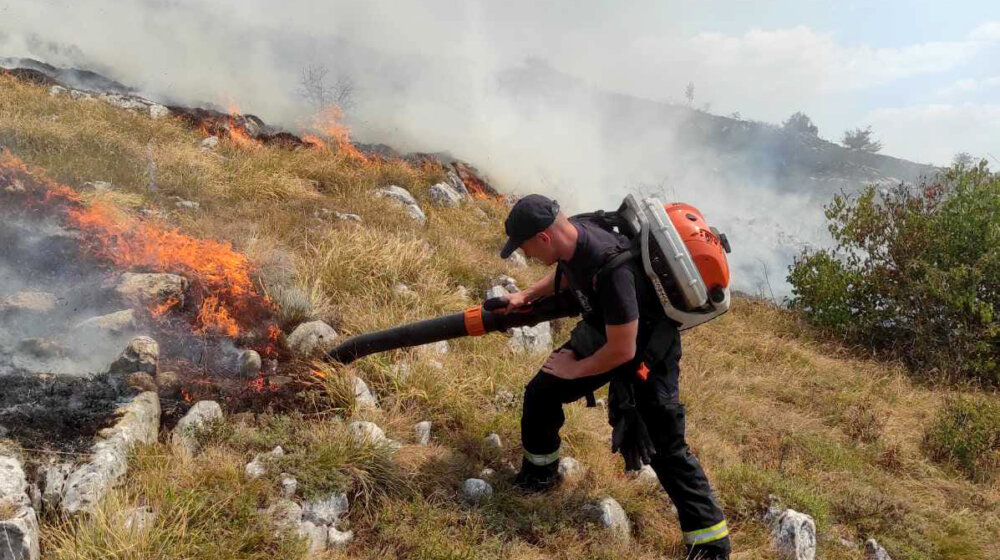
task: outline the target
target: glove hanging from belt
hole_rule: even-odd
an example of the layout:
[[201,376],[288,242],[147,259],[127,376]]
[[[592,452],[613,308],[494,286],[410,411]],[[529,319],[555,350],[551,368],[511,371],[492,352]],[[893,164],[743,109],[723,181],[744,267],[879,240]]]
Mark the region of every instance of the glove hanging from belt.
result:
[[656,451],[646,425],[637,408],[633,381],[630,376],[618,374],[610,381],[608,402],[609,414],[609,423],[612,427],[612,451],[621,453],[625,461],[626,470],[640,470],[644,464],[649,464]]

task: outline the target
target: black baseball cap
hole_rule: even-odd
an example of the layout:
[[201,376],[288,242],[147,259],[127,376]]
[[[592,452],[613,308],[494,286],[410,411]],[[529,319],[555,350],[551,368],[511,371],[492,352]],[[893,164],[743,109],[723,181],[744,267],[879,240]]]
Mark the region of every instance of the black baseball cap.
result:
[[501,258],[507,258],[527,240],[550,226],[554,222],[559,211],[559,206],[557,202],[544,196],[536,194],[530,194],[517,201],[511,210],[505,222],[505,231],[509,238],[500,254]]

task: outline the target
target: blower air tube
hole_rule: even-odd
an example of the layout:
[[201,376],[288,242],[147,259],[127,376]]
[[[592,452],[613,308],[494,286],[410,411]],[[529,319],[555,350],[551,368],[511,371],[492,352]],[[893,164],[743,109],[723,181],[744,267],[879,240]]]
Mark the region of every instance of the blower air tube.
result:
[[493,310],[506,307],[506,302],[501,298],[488,299],[482,307],[474,307],[461,312],[353,337],[328,352],[325,358],[345,365],[368,355],[395,349],[420,345],[467,336],[477,336],[492,332],[504,331],[516,327],[532,326],[545,321],[576,315],[579,311],[571,297],[547,297],[536,300],[524,310],[508,313],[501,313]]

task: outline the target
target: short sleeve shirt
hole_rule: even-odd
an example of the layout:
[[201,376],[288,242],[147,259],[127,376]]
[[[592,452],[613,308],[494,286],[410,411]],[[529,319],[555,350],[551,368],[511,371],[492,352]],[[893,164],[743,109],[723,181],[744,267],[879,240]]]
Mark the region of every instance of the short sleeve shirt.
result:
[[574,256],[565,263],[573,286],[582,290],[585,301],[581,302],[584,312],[584,318],[594,326],[617,325],[625,324],[640,318],[658,319],[665,316],[651,284],[646,278],[638,263],[633,261],[620,265],[603,277],[603,281],[597,282],[596,274],[611,255],[629,248],[629,240],[590,221],[570,219],[579,233]]

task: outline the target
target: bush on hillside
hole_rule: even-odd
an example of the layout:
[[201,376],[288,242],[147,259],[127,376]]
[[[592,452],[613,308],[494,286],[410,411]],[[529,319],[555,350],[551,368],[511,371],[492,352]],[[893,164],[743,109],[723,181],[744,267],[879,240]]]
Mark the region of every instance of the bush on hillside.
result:
[[1000,308],[1000,174],[990,172],[985,161],[974,167],[954,167],[917,189],[902,185],[887,189],[867,188],[857,195],[838,194],[826,208],[828,227],[837,245],[832,249],[808,250],[795,259],[788,277],[794,291],[790,304],[814,324],[852,343],[903,359],[911,368],[928,375],[953,374],[994,385],[1000,384],[1000,323],[996,314]]
[[818,128],[808,116],[801,112],[796,112],[789,117],[782,125],[785,130],[814,136],[818,136]]
[[953,465],[971,479],[978,481],[988,481],[995,477],[1000,467],[1000,403],[991,401],[989,397],[973,398],[956,397],[948,401],[938,413],[936,420],[926,431],[923,441],[924,450],[932,460]]

